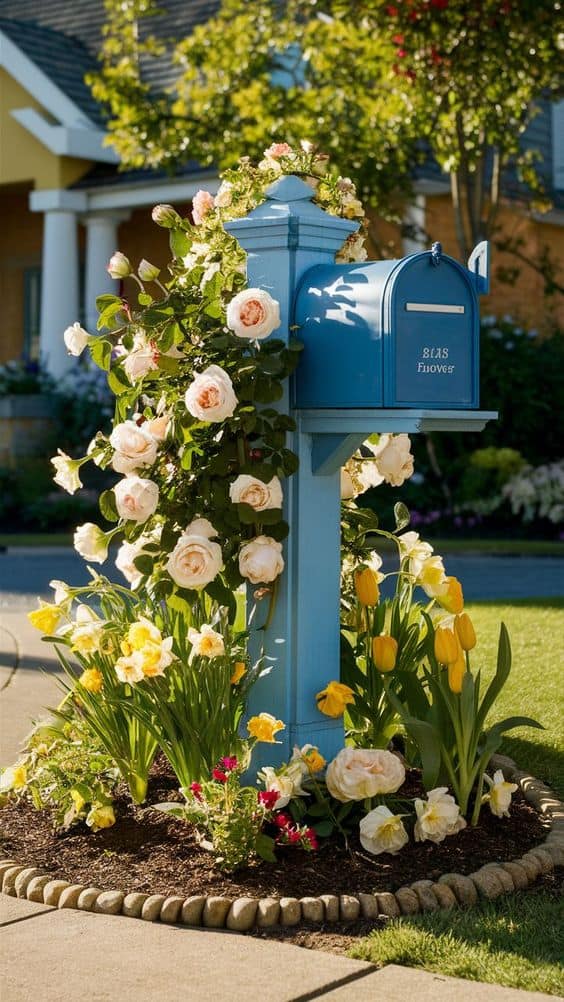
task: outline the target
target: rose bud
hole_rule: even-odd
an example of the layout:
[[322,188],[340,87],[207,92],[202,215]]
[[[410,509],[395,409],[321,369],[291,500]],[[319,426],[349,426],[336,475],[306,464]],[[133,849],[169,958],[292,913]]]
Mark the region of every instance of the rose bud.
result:
[[121,251],[116,251],[112,256],[107,267],[107,271],[113,279],[124,279],[132,273],[132,267],[127,257]]
[[145,259],[142,259],[138,267],[138,273],[139,277],[142,281],[151,282],[158,278],[161,270]]
[[174,208],[168,204],[158,204],[153,209],[151,214],[153,220],[156,224],[166,228],[172,228],[179,225],[181,218]]

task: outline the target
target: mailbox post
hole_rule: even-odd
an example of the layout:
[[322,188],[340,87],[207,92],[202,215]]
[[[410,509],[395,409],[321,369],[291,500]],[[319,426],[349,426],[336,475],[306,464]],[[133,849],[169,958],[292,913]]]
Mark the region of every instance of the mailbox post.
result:
[[[258,657],[263,648],[273,667],[251,690],[250,713],[269,710],[287,723],[278,746],[258,745],[257,767],[287,760],[295,744],[315,743],[328,760],[343,746],[343,723],[318,713],[314,696],[332,679],[339,679],[340,545],[340,468],[367,437],[374,432],[413,432],[437,429],[479,430],[496,414],[460,409],[477,406],[478,293],[487,287],[486,246],[476,248],[472,273],[441,255],[439,248],[396,262],[368,262],[362,265],[334,265],[334,256],[357,225],[326,213],[312,203],[313,190],[299,178],[287,175],[269,187],[267,200],[245,218],[230,222],[226,227],[246,251],[248,285],[265,289],[280,303],[281,327],[273,335],[288,340],[292,323],[297,322],[305,348],[296,379],[278,406],[296,419],[297,428],[287,442],[299,458],[299,472],[287,482],[283,513],[290,526],[274,615],[268,629],[251,633],[251,656]],[[426,384],[401,379],[407,357],[412,378],[420,361],[455,367],[455,387],[448,380],[413,397],[412,387]],[[447,359],[424,354],[433,347],[448,348]],[[432,371],[421,376],[447,376],[453,373]],[[253,605],[253,588],[249,589],[248,602]],[[428,308],[442,305],[443,312]]]

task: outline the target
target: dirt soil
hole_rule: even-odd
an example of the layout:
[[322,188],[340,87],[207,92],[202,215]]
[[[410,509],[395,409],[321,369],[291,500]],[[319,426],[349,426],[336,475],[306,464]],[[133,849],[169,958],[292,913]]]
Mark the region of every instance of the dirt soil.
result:
[[[37,812],[27,801],[7,805],[0,813],[0,844],[2,854],[41,868],[57,878],[100,888],[187,896],[201,894],[232,896],[301,896],[394,890],[419,878],[436,879],[445,872],[470,873],[489,861],[512,860],[543,840],[547,833],[539,817],[518,792],[513,799],[510,818],[497,819],[486,807],[476,828],[468,828],[436,845],[430,842],[414,843],[397,855],[372,856],[363,850],[356,834],[351,835],[348,850],[337,836],[322,842],[319,851],[311,853],[292,847],[278,849],[276,864],[259,861],[226,876],[215,866],[213,855],[200,847],[192,826],[152,809],[151,804],[180,798],[176,780],[162,760],[156,764],[149,786],[148,805],[138,809],[119,790],[115,805],[117,820],[113,827],[92,833],[83,822],[65,833],[54,833],[50,812]],[[419,773],[411,771],[401,792],[413,797],[421,794]]]

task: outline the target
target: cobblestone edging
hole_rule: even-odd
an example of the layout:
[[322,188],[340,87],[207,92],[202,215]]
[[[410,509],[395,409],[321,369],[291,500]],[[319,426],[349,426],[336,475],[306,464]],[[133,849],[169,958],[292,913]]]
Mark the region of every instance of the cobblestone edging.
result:
[[467,877],[456,873],[444,874],[436,881],[421,879],[394,892],[367,894],[295,898],[289,897],[273,898],[198,896],[185,897],[133,892],[126,895],[122,891],[88,887],[53,878],[36,867],[27,867],[10,859],[0,859],[0,877],[2,893],[59,908],[71,908],[107,915],[122,915],[154,922],[240,931],[277,926],[296,926],[303,922],[316,924],[354,921],[361,918],[370,920],[473,905],[481,898],[492,898],[528,887],[542,874],[564,865],[564,805],[547,786],[517,767],[513,760],[503,756],[493,756],[492,767],[502,769],[506,778],[518,784],[526,799],[549,823],[549,834],[541,845],[530,850],[519,859],[498,863],[489,863]]

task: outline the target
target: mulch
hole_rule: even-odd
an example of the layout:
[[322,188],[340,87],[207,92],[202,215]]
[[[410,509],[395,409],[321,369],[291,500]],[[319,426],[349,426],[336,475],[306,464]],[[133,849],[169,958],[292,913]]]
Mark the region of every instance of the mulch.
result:
[[[397,855],[372,856],[363,850],[356,834],[350,837],[348,851],[337,836],[322,842],[319,851],[311,853],[292,847],[277,849],[277,863],[258,861],[230,875],[223,874],[215,865],[213,855],[199,846],[192,826],[147,807],[137,808],[119,790],[115,806],[117,821],[113,827],[93,833],[82,823],[64,833],[54,832],[50,812],[38,812],[26,801],[8,804],[0,813],[0,844],[2,854],[71,882],[108,889],[187,896],[201,894],[264,897],[370,893],[393,890],[420,878],[434,879],[447,872],[471,873],[488,862],[505,861],[522,855],[547,835],[537,812],[527,803],[519,791],[514,797],[509,818],[498,819],[484,808],[477,828],[468,828],[436,845],[429,842],[412,843]],[[162,762],[158,762],[150,781],[148,805],[178,798],[177,782]],[[412,769],[401,792],[415,797],[421,793],[419,774]]]

